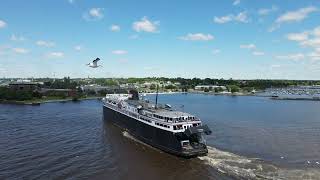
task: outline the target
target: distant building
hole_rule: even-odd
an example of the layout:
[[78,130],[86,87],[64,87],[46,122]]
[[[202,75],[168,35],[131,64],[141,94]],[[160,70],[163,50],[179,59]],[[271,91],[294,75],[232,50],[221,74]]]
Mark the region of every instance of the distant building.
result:
[[202,90],[203,91],[205,89],[210,89],[214,90],[216,88],[220,88],[224,91],[228,89],[224,86],[210,85],[197,85],[199,86],[195,86],[195,90]]
[[161,83],[157,82],[146,82],[142,84],[142,87],[145,88],[149,88],[154,85],[159,85],[160,87]]
[[138,86],[140,85],[131,83],[127,83],[125,84],[120,84],[120,88],[131,89],[135,89],[140,87]]
[[93,92],[98,93],[100,91],[113,91],[121,88],[118,86],[103,86],[95,84],[90,84],[92,85],[87,85],[81,86],[81,90],[85,92],[91,91],[95,91]]
[[9,86],[9,82],[7,82],[1,81],[0,83],[0,87],[3,86],[1,87],[5,87]]
[[30,91],[39,90],[40,86],[40,84],[36,82],[22,81],[18,81],[20,82],[15,82],[9,83],[9,88],[12,90],[17,91],[21,90],[26,91]]

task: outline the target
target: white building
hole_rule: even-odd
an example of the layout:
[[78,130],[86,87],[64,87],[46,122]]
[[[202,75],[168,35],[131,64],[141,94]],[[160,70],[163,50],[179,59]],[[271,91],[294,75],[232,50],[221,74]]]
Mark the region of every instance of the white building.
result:
[[199,86],[195,86],[195,90],[199,90],[210,89],[214,90],[216,88],[220,88],[224,91],[228,89],[224,86],[210,85],[197,85]]

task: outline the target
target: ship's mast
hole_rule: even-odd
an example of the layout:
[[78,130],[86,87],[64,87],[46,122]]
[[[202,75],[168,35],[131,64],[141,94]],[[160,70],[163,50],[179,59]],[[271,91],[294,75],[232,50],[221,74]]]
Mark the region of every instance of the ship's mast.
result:
[[159,85],[157,84],[156,98],[155,110],[156,108],[157,110],[158,98]]

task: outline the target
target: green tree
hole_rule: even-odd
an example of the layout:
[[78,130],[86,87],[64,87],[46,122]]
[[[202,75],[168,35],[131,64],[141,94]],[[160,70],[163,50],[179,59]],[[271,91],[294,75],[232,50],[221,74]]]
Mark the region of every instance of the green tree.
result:
[[156,88],[156,84],[151,84],[150,86],[150,90],[155,90]]
[[231,93],[239,92],[240,88],[236,85],[231,85],[227,88],[229,89]]

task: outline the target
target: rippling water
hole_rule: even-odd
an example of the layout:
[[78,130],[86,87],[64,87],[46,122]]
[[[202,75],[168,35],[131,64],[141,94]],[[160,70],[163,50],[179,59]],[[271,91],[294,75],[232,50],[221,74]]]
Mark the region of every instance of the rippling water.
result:
[[79,179],[139,179],[143,178],[156,179],[216,179],[253,178],[266,177],[278,179],[294,178],[299,179],[320,179],[320,166],[315,162],[320,162],[320,103],[304,101],[273,101],[265,98],[255,97],[238,97],[195,95],[160,95],[160,101],[172,104],[178,107],[183,104],[182,110],[198,115],[214,131],[213,135],[208,137],[209,152],[208,156],[194,159],[181,159],[146,146],[132,139],[116,127],[103,121],[101,101],[91,100],[79,102],[55,103],[42,104],[41,106],[30,106],[0,105],[0,179]]

